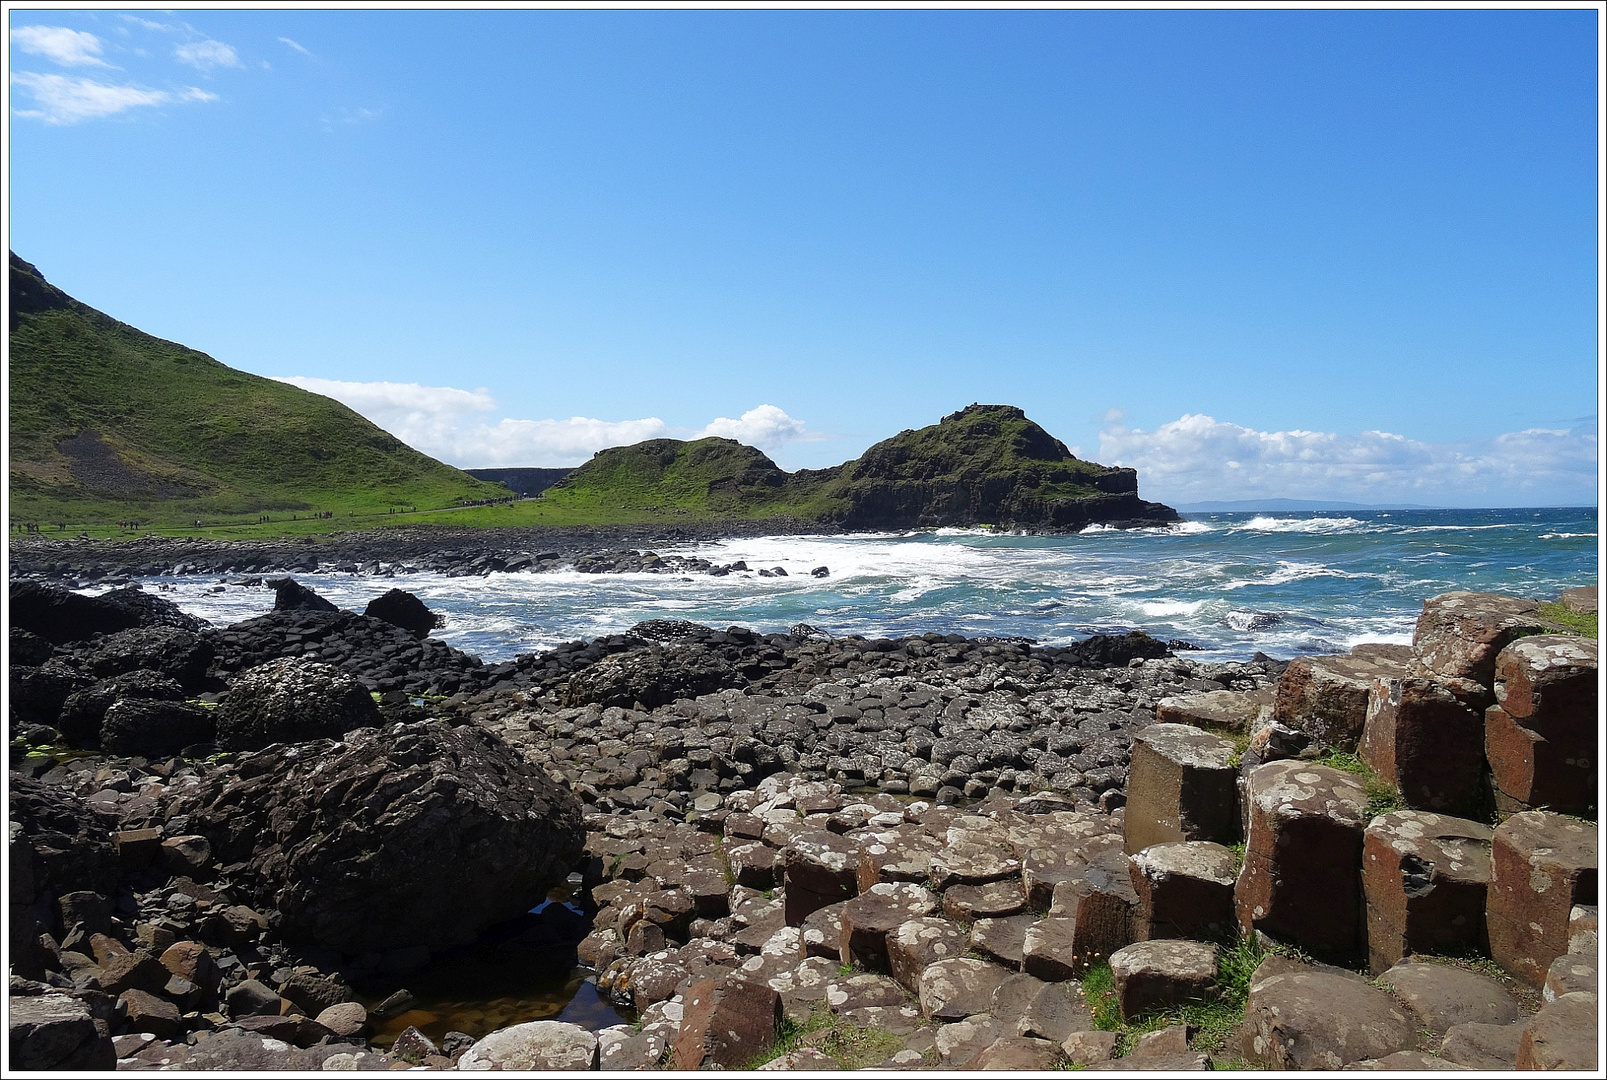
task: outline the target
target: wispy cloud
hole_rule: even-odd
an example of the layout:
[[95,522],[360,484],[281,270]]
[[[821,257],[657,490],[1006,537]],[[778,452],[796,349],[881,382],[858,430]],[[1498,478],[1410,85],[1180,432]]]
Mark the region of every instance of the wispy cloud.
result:
[[291,49],[305,56],[312,56],[311,52],[301,44],[290,38],[281,36],[277,39]]
[[565,419],[488,419],[498,406],[488,391],[385,382],[350,382],[292,375],[278,380],[337,399],[414,448],[460,467],[529,466],[563,466],[580,464],[599,450],[655,438],[721,436],[769,449],[792,442],[823,438],[776,406],[764,404],[746,412],[739,419],[718,418],[699,430],[676,429],[657,417],[615,421],[576,416]]
[[327,110],[321,118],[323,126],[326,130],[332,130],[338,127],[356,126],[374,121],[380,118],[385,111],[381,108],[351,107],[342,106]]
[[1361,502],[1408,502],[1457,505],[1539,505],[1593,501],[1597,486],[1597,438],[1593,428],[1524,430],[1490,438],[1441,443],[1422,442],[1379,430],[1350,434],[1297,430],[1267,432],[1191,413],[1148,432],[1126,427],[1117,415],[1101,432],[1099,461],[1136,467],[1145,497],[1176,502],[1274,497],[1343,499]]
[[224,43],[209,39],[182,43],[174,47],[174,54],[177,59],[204,72],[221,67],[239,67],[243,66],[234,48]]
[[92,33],[54,26],[25,26],[11,29],[9,37],[11,44],[25,53],[43,57],[63,66],[89,66],[112,67],[101,58],[102,45],[98,37]]
[[122,14],[118,17],[125,22],[140,26],[146,29],[167,32],[172,32],[179,28],[172,25],[150,20],[138,16]]
[[215,100],[217,95],[192,87],[171,91],[156,90],[132,85],[110,84],[87,78],[27,72],[12,72],[11,85],[24,89],[32,98],[36,107],[31,109],[13,109],[16,116],[41,120],[49,124],[64,125],[117,114],[133,108],[188,102]]

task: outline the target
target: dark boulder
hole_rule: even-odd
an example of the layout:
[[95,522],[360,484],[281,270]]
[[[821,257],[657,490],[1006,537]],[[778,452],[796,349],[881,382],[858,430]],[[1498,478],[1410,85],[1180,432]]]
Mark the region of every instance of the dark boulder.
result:
[[314,942],[342,952],[386,951],[421,945],[436,949],[470,942],[483,928],[530,910],[571,870],[585,844],[580,805],[568,791],[496,737],[478,728],[433,721],[353,732],[350,741],[269,747],[207,777],[200,792],[179,808],[189,814],[187,829],[209,838],[218,864],[245,863],[236,880],[252,891],[286,939]]
[[145,592],[137,582],[102,594],[95,599],[130,613],[138,619],[138,625],[146,627],[168,626],[198,633],[210,625],[204,620],[185,613],[173,602],[154,594]]
[[54,648],[50,642],[39,635],[14,625],[9,632],[10,662],[14,665],[39,666],[54,656]]
[[19,725],[41,724],[55,726],[64,704],[71,695],[92,685],[94,681],[63,659],[52,659],[37,667],[13,666],[8,673],[11,721]]
[[118,857],[110,836],[118,822],[91,807],[87,802],[70,792],[13,773],[10,778],[9,806],[12,825],[19,825],[29,844],[11,847],[16,857],[29,859],[31,867],[10,866],[9,871],[13,883],[30,874],[37,893],[59,895],[72,892],[88,891],[115,896],[120,871]]
[[391,589],[368,604],[364,612],[366,616],[379,619],[405,630],[421,641],[428,637],[431,630],[444,625],[444,616],[431,610],[415,595],[400,589]]
[[56,992],[35,995],[10,997],[7,1010],[10,1068],[23,1071],[114,1071],[117,1063],[116,1051],[110,1037],[98,1028],[90,1006],[78,997]]
[[11,625],[38,635],[57,645],[88,639],[96,634],[111,633],[140,626],[138,613],[100,599],[82,596],[67,590],[34,582],[13,580],[9,584]]
[[1142,631],[1134,631],[1124,635],[1096,635],[1067,647],[1068,651],[1073,652],[1091,666],[1124,666],[1134,659],[1155,659],[1170,655],[1168,644]]
[[269,579],[266,583],[275,590],[274,611],[300,610],[317,611],[338,611],[337,606],[290,578]]
[[217,711],[217,743],[230,750],[255,750],[277,742],[298,742],[316,739],[338,739],[348,731],[381,723],[378,707],[369,693],[356,678],[330,665],[297,656],[270,662],[242,673],[234,680],[224,704]]
[[606,706],[631,707],[636,701],[651,709],[684,698],[691,698],[743,683],[741,677],[723,657],[707,649],[694,646],[654,647],[611,656],[576,674],[570,679],[565,700],[566,706],[573,707],[596,703]]
[[99,734],[100,746],[109,754],[155,758],[171,757],[188,746],[212,742],[214,738],[214,722],[211,710],[181,701],[127,698],[114,703],[105,711]]
[[100,746],[101,725],[108,709],[117,702],[130,699],[165,701],[184,701],[186,694],[184,688],[175,680],[150,669],[138,669],[99,681],[68,696],[60,710],[56,725],[71,746],[90,749]]
[[141,669],[153,670],[174,679],[187,688],[196,690],[203,684],[214,653],[212,644],[204,637],[194,632],[170,626],[155,626],[120,631],[103,637],[79,649],[77,655],[82,668],[98,677],[105,678]]

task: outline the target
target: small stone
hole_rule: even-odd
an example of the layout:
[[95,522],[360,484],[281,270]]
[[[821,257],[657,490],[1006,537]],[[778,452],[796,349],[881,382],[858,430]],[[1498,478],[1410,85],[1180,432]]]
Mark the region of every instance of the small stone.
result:
[[477,1042],[459,1058],[456,1067],[459,1071],[543,1071],[594,1070],[598,1068],[598,1040],[596,1035],[574,1024],[552,1021],[537,1021],[512,1026],[494,1032]]
[[1071,1033],[1060,1044],[1069,1064],[1093,1067],[1110,1060],[1115,1050],[1118,1038],[1115,1032],[1090,1030]]
[[1054,1069],[1061,1058],[1059,1047],[1051,1041],[1014,1035],[1006,1035],[998,1038],[972,1058],[965,1068],[977,1071],[1010,1071],[1043,1072]]
[[1441,1056],[1447,1060],[1476,1070],[1505,1072],[1514,1070],[1524,1027],[1521,1023],[1501,1024],[1469,1023],[1453,1026],[1447,1033],[1441,1049]]
[[1439,1034],[1457,1025],[1471,1023],[1507,1024],[1518,1020],[1523,1014],[1518,1002],[1496,981],[1461,968],[1435,963],[1407,961],[1392,966],[1379,977],[1418,1017],[1425,1027]]
[[1542,992],[1545,1001],[1553,1001],[1566,994],[1580,992],[1594,994],[1598,992],[1598,980],[1597,961],[1595,954],[1575,954],[1569,953],[1557,958],[1549,968]]
[[315,1021],[327,1028],[339,1038],[348,1038],[362,1034],[367,1027],[368,1017],[367,1011],[359,1002],[351,1001],[332,1005],[318,1013]]
[[1130,1056],[1135,1058],[1168,1057],[1186,1054],[1188,1050],[1187,1028],[1183,1025],[1173,1024],[1161,1029],[1143,1034],[1138,1039]]

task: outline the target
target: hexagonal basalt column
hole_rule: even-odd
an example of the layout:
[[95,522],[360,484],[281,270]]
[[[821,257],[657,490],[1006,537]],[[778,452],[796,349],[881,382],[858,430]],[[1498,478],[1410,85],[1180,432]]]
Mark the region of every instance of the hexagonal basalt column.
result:
[[1407,810],[1376,817],[1365,829],[1362,870],[1370,964],[1374,972],[1383,971],[1414,952],[1435,953],[1467,948],[1482,952],[1486,945],[1485,922],[1486,893],[1490,875],[1490,828],[1477,822],[1431,813]]
[[845,905],[841,917],[840,961],[845,964],[855,964],[867,971],[890,973],[887,937],[904,923],[932,915],[940,909],[938,899],[922,886],[900,882],[875,884]]
[[1537,602],[1504,595],[1454,590],[1428,599],[1416,624],[1413,643],[1416,661],[1425,674],[1470,679],[1488,688],[1492,684],[1497,656],[1508,644],[1526,635],[1544,634],[1561,628],[1539,617]]
[[1522,638],[1503,649],[1496,660],[1494,690],[1497,703],[1485,712],[1485,748],[1495,785],[1498,809],[1511,813],[1537,807],[1576,813],[1594,805],[1599,744],[1597,729],[1597,686],[1598,644],[1595,640],[1555,635]]
[[1365,725],[1369,693],[1376,679],[1406,675],[1406,665],[1388,655],[1370,654],[1300,657],[1291,661],[1279,680],[1274,706],[1274,719],[1297,731],[1303,731],[1323,743],[1348,751],[1355,750]]
[[1364,829],[1368,821],[1365,788],[1358,778],[1333,768],[1296,761],[1279,761],[1260,766],[1249,775],[1250,825],[1245,861],[1236,885],[1235,898],[1239,925],[1245,933],[1257,930],[1319,953],[1358,954],[1364,940],[1360,875]]
[[1486,911],[1491,957],[1520,980],[1537,989],[1543,985],[1548,968],[1556,958],[1569,952],[1571,911],[1576,904],[1595,904],[1598,860],[1598,831],[1596,826],[1552,813],[1532,811],[1515,815],[1494,830]]
[[1217,963],[1216,949],[1212,945],[1186,940],[1159,940],[1130,944],[1112,955],[1109,961],[1120,1011],[1125,1020],[1147,1011],[1179,1005],[1203,996],[1216,981]]
[[1156,724],[1145,728],[1134,736],[1131,749],[1127,802],[1124,813],[1124,848],[1130,855],[1154,844],[1193,840],[1233,843],[1238,837],[1237,794],[1233,744],[1217,736],[1183,724]]
[[796,837],[780,852],[785,882],[784,907],[786,925],[800,927],[808,915],[821,908],[853,898],[858,892],[857,872],[859,853],[857,845],[834,833],[821,830]]
[[1484,767],[1484,720],[1482,709],[1489,696],[1480,690],[1477,701],[1464,700],[1448,686],[1425,677],[1384,677],[1374,681],[1368,699],[1364,731],[1359,746],[1359,755],[1382,779],[1396,786],[1408,807],[1444,813],[1471,813],[1480,801],[1479,783]]
[[1232,850],[1211,842],[1181,842],[1154,845],[1130,857],[1130,877],[1139,902],[1134,921],[1134,937],[1139,941],[1174,938],[1205,940],[1231,940],[1235,930],[1234,888],[1238,866]]

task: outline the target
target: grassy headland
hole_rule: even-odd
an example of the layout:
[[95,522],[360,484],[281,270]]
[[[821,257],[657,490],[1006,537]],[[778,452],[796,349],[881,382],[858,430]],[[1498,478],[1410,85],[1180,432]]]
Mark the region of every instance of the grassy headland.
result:
[[269,538],[402,525],[478,527],[670,524],[777,519],[855,529],[988,525],[1069,528],[1110,521],[1161,523],[1177,519],[1171,508],[1138,500],[1136,473],[1081,460],[1013,405],[972,405],[925,428],[900,432],[839,467],[785,473],[761,451],[728,439],[656,440],[605,450],[533,499],[513,501],[509,488],[477,479],[412,449],[334,400],[227,367],[203,353],[143,333],[69,297],[13,253],[10,258],[11,328],[11,527],[35,525],[46,534],[113,536],[132,532],[236,538]]
[[288,520],[328,512],[322,528],[341,527],[340,519],[380,514],[396,506],[440,507],[510,495],[504,487],[476,480],[407,446],[342,404],[295,387],[232,369],[195,350],[145,334],[65,295],[14,254],[10,258],[10,465],[11,521],[103,526],[132,519],[170,528],[210,519],[254,521],[259,514]]

